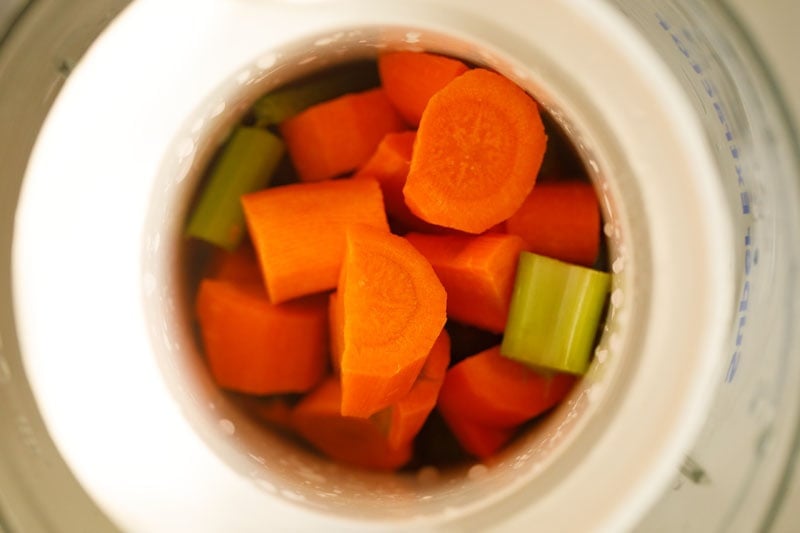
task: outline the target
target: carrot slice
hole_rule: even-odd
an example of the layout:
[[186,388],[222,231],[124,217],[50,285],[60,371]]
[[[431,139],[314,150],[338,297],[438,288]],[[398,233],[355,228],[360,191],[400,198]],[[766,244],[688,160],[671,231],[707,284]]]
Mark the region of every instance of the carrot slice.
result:
[[344,332],[344,345],[341,358],[342,400],[342,415],[367,417],[397,401],[410,390],[446,320],[446,296],[445,291],[427,260],[404,238],[364,225],[355,225],[348,228],[346,252],[337,298],[343,298]]
[[500,355],[499,347],[494,347],[462,361],[449,369],[440,392],[439,405],[444,418],[455,413],[460,418],[467,418],[477,423],[493,427],[508,428],[514,427],[541,414],[554,406],[564,398],[574,384],[575,378],[568,374],[544,375],[523,364]]
[[237,284],[226,281],[205,279],[201,282],[196,302],[196,310],[206,354],[212,375],[220,387],[235,391],[256,394],[266,394],[307,391],[322,379],[327,369],[327,307],[325,297],[315,297],[279,305],[270,304],[262,287],[255,284]]
[[432,96],[454,79],[468,70],[467,66],[458,60],[430,53],[399,51],[383,54],[378,59],[378,66],[381,83],[389,99],[407,122],[413,126],[417,126],[428,102]]
[[360,223],[389,231],[378,182],[369,179],[294,184],[265,190],[243,196],[242,201],[250,233],[255,246],[270,299],[275,304],[298,297],[336,288],[345,248],[345,229],[349,224]]
[[432,97],[423,115],[418,131],[409,173],[404,190],[405,199],[412,212],[427,222],[471,233],[481,233],[513,215],[533,188],[545,152],[546,136],[536,102],[514,83],[500,75],[484,69],[473,69],[461,75]]
[[438,408],[451,432],[465,451],[481,459],[486,459],[493,455],[512,439],[517,429],[516,427],[500,428],[482,424],[462,415],[458,410],[452,410],[448,407],[444,407],[440,404]]
[[389,414],[389,425],[387,438],[391,448],[399,448],[412,442],[424,424],[427,418],[434,408],[441,388],[450,359],[450,342],[447,333],[443,331],[434,344],[417,379],[408,394],[388,408]]
[[350,94],[318,104],[283,122],[279,127],[292,161],[301,181],[316,181],[328,179],[354,170],[369,158],[386,133],[403,130],[406,126],[389,101],[382,89],[378,88],[359,93]]
[[583,181],[572,180],[541,183],[536,186],[517,212],[506,223],[507,232],[521,236],[527,243],[529,250],[535,253],[568,262],[592,267],[597,257],[600,244],[600,215],[597,197],[591,185]]
[[315,447],[332,459],[365,468],[393,470],[407,463],[411,459],[412,451],[410,443],[395,449],[389,445],[385,435],[370,419],[344,416],[340,413],[342,398],[342,389],[338,380],[334,377],[329,377],[318,387],[305,396],[292,412],[292,425],[299,434]]
[[497,333],[503,332],[507,321],[519,255],[525,248],[525,242],[517,236],[495,233],[478,236],[460,235],[429,235],[412,233],[405,236],[429,261],[447,292],[447,309],[449,317],[465,324],[472,325]]

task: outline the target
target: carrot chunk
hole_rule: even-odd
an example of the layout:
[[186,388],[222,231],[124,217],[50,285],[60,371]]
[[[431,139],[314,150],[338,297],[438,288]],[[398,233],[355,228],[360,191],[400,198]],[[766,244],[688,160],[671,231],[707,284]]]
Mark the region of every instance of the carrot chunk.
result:
[[400,467],[410,460],[413,451],[409,443],[397,448],[391,447],[385,435],[373,421],[368,418],[344,416],[340,412],[342,400],[342,389],[338,380],[334,377],[329,377],[318,387],[305,396],[292,412],[292,425],[299,434],[318,449],[332,459],[365,468],[392,470]]
[[381,141],[376,150],[367,162],[359,168],[353,178],[370,177],[376,179],[380,184],[384,199],[387,214],[394,224],[399,226],[402,231],[412,231],[439,233],[446,229],[425,222],[411,212],[405,202],[403,190],[409,170],[416,133],[411,131],[395,133],[389,133]]
[[505,427],[499,428],[479,423],[465,416],[457,410],[453,410],[440,404],[438,408],[451,432],[455,436],[463,450],[480,459],[486,459],[493,455],[512,439],[516,432],[517,427]]
[[514,83],[500,75],[484,69],[473,69],[459,76],[432,97],[423,114],[418,131],[409,173],[404,190],[405,199],[412,212],[427,222],[471,233],[480,233],[507,219],[516,212],[533,187],[545,152],[546,136],[536,102]]
[[212,269],[212,277],[215,279],[229,281],[239,283],[254,283],[263,285],[263,279],[254,250],[248,243],[242,243],[237,249],[232,252],[223,251],[219,253],[216,263]]
[[338,374],[340,369],[342,353],[344,349],[344,320],[343,299],[338,297],[338,293],[334,292],[329,295],[329,322],[331,359],[333,371]]
[[574,384],[575,378],[568,374],[544,375],[519,362],[501,356],[498,346],[463,360],[449,369],[440,392],[439,407],[446,421],[454,412],[459,417],[492,427],[507,428],[515,427],[553,407],[563,399]]
[[386,231],[363,225],[353,225],[348,229],[346,251],[337,297],[342,299],[344,340],[341,358],[342,400],[342,415],[367,417],[397,401],[410,390],[446,320],[446,293],[429,263],[408,241]]
[[369,158],[385,134],[406,128],[403,122],[381,88],[349,94],[311,107],[280,124],[279,128],[294,166],[302,181],[316,181],[328,179],[354,170]]
[[389,231],[378,182],[369,179],[293,184],[249,194],[241,197],[250,233],[256,249],[269,296],[272,303],[279,303],[298,297],[335,288],[337,284],[345,249],[345,229],[349,224],[360,223]]
[[426,419],[435,407],[450,359],[450,342],[447,333],[443,331],[434,344],[417,379],[408,394],[401,398],[398,402],[387,408],[389,412],[389,425],[387,438],[391,448],[399,448],[412,442],[424,424]]
[[519,255],[525,248],[525,242],[517,236],[495,233],[478,236],[462,235],[428,235],[412,233],[405,236],[429,261],[446,290],[448,316],[457,321],[497,333],[503,332],[507,321]]
[[431,97],[454,79],[468,70],[467,66],[458,60],[430,53],[399,51],[383,54],[378,59],[378,68],[382,85],[392,103],[408,123],[413,126],[419,125],[422,114]]
[[592,186],[585,182],[574,180],[541,183],[536,186],[519,209],[506,223],[507,231],[523,238],[532,252],[564,261],[586,266],[593,265],[597,257],[600,244],[600,215],[598,201]]
[[206,279],[201,282],[196,302],[196,310],[206,354],[212,375],[220,387],[235,391],[260,395],[278,393],[307,391],[322,379],[328,366],[327,345],[327,310],[325,297],[315,297],[278,305],[271,304],[260,286],[251,283],[242,284]]

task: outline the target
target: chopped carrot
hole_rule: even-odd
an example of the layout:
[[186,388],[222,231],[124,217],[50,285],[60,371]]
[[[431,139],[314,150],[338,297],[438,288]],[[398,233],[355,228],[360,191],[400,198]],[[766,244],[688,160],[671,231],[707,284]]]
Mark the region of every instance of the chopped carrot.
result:
[[428,416],[434,408],[441,388],[450,359],[450,342],[447,333],[443,331],[434,344],[416,381],[407,395],[388,408],[390,415],[387,439],[391,448],[399,448],[412,442],[424,424]]
[[595,264],[600,244],[600,215],[598,201],[592,186],[587,182],[571,180],[541,183],[536,186],[519,209],[506,223],[507,232],[521,236],[527,243],[530,251],[567,262],[588,266]]
[[353,171],[370,157],[385,134],[406,128],[402,120],[389,101],[382,89],[378,88],[359,93],[352,93],[311,107],[280,124],[279,128],[294,166],[302,181],[316,181],[328,179]]
[[504,428],[515,427],[539,415],[553,407],[563,399],[574,384],[575,378],[568,374],[544,375],[525,365],[502,356],[497,346],[464,360],[449,369],[440,392],[439,405],[445,419],[454,413],[460,418],[466,418],[483,425]]
[[344,349],[344,320],[343,299],[338,297],[338,292],[332,292],[329,297],[329,321],[331,361],[334,373],[338,374],[340,369],[342,353]]
[[395,133],[389,133],[382,139],[375,152],[365,164],[361,166],[353,176],[354,178],[369,177],[376,179],[380,184],[383,195],[387,213],[394,224],[399,226],[404,231],[414,230],[422,232],[441,233],[444,229],[425,222],[411,212],[405,202],[403,191],[409,169],[416,133],[411,131]]
[[345,229],[349,224],[360,223],[389,231],[378,182],[369,179],[293,184],[265,190],[243,196],[242,201],[249,230],[257,252],[270,300],[275,304],[298,297],[336,288],[345,248]]
[[449,317],[462,323],[479,327],[495,333],[503,332],[508,316],[519,255],[525,248],[525,242],[517,236],[494,233],[477,236],[465,235],[429,235],[414,233],[405,236],[429,261],[447,292],[447,309]]
[[211,276],[215,279],[229,281],[239,283],[250,283],[263,284],[263,279],[254,250],[249,243],[242,243],[237,249],[232,252],[223,251],[219,252]]
[[344,346],[341,358],[342,400],[342,415],[367,417],[399,400],[410,390],[446,320],[446,293],[427,260],[405,238],[365,225],[353,225],[348,228],[346,252],[337,297],[342,299],[344,322]]
[[379,73],[382,85],[389,99],[407,122],[413,126],[418,126],[424,110],[431,97],[454,79],[469,69],[463,62],[436,54],[406,51],[383,53],[378,59]]
[[458,410],[439,404],[438,408],[449,428],[463,449],[470,454],[480,459],[487,459],[498,451],[511,440],[517,431],[517,427],[495,427],[479,423],[465,416]]
[[235,391],[262,395],[289,392],[304,392],[316,385],[323,377],[327,368],[327,300],[323,297],[314,297],[278,305],[269,303],[263,288],[255,284],[237,284],[226,281],[205,279],[201,282],[196,302],[196,309],[205,351],[213,377],[220,387]]
[[471,233],[480,233],[507,219],[516,212],[533,187],[545,152],[546,136],[536,102],[514,83],[500,75],[484,69],[473,69],[461,75],[432,97],[423,115],[418,131],[409,173],[404,190],[405,199],[412,212],[427,222]]
[[343,416],[340,411],[342,400],[342,389],[336,377],[329,377],[318,387],[305,396],[292,412],[292,425],[299,434],[315,447],[332,459],[365,468],[393,470],[407,463],[411,459],[412,449],[410,442],[396,449],[389,445],[385,435],[373,421],[367,418]]

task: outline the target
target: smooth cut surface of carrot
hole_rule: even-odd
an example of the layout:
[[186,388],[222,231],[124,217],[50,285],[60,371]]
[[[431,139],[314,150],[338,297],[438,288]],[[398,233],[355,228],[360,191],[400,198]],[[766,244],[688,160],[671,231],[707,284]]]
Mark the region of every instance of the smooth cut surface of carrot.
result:
[[414,127],[418,126],[424,110],[432,96],[454,79],[469,69],[462,61],[431,53],[404,51],[381,54],[378,59],[378,68],[382,85],[389,99],[407,122]]
[[600,233],[601,217],[597,198],[593,188],[589,183],[577,180],[543,182],[536,186],[519,209],[506,223],[506,230],[510,233],[520,236],[527,242],[529,251],[567,262],[591,267],[597,258],[601,239]]
[[318,296],[279,305],[269,303],[263,288],[254,284],[237,284],[225,281],[205,279],[201,282],[196,302],[196,311],[206,355],[212,375],[220,387],[234,391],[261,395],[290,392],[304,392],[315,386],[324,376],[328,367],[327,298]]
[[342,415],[367,417],[399,400],[410,390],[446,321],[446,293],[429,263],[408,241],[387,231],[363,225],[353,225],[348,228],[346,250],[337,297],[342,299],[344,322],[344,344],[341,359]]
[[477,236],[463,235],[429,235],[412,233],[405,236],[429,261],[446,290],[448,315],[451,319],[496,333],[502,333],[507,321],[519,255],[525,248],[525,242],[518,236],[495,233]]
[[372,155],[381,140],[387,133],[404,130],[406,126],[387,98],[383,90],[379,88],[357,93],[350,94],[315,105],[282,123],[279,128],[299,178],[303,181],[316,181],[328,179],[353,171]]
[[502,356],[498,346],[465,359],[448,370],[440,392],[439,402],[443,415],[454,413],[483,425],[504,428],[515,427],[547,411],[563,400],[574,384],[575,378],[568,374],[547,374],[540,373],[521,363]]
[[363,179],[294,184],[266,190],[244,196],[242,200],[248,226],[258,257],[270,300],[275,304],[309,294],[331,290],[337,285],[345,249],[345,229],[352,224],[364,224],[389,232],[379,184],[374,180]]
[[404,190],[405,199],[412,212],[427,222],[475,234],[483,232],[513,215],[533,188],[546,149],[546,135],[536,102],[513,82],[494,72],[477,68],[462,74],[433,96],[425,110],[418,131],[409,173]]
[[387,439],[391,448],[398,448],[411,443],[421,429],[427,418],[434,408],[450,361],[450,343],[448,334],[443,331],[434,344],[417,379],[408,394],[388,408],[390,415]]
[[402,466],[410,460],[412,452],[410,443],[395,449],[389,445],[386,436],[371,419],[343,416],[340,412],[342,397],[342,391],[339,381],[334,377],[329,377],[318,387],[305,396],[292,412],[292,425],[298,433],[316,448],[332,459],[363,468],[393,470]]
[[443,406],[439,404],[438,409],[448,427],[459,443],[463,450],[476,457],[483,460],[487,459],[496,453],[513,438],[516,432],[517,427],[494,427],[482,424],[462,415],[457,409],[453,409],[449,406]]

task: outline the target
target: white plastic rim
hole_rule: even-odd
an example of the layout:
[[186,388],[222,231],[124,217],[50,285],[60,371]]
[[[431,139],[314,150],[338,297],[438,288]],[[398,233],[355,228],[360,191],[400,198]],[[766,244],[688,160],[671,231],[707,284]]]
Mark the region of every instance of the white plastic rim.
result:
[[[604,3],[562,0],[532,6],[512,0],[396,2],[246,2],[235,0],[137,0],[94,45],[70,78],[43,128],[28,169],[16,219],[14,250],[14,301],[26,368],[47,426],[64,457],[88,492],[122,529],[134,531],[374,530],[455,528],[518,531],[535,524],[548,531],[622,530],[632,526],[661,492],[704,421],[731,327],[735,278],[730,211],[698,121],[676,81],[642,39]],[[606,202],[607,227],[619,268],[615,278],[616,304],[595,365],[578,391],[540,433],[527,437],[477,475],[427,488],[368,475],[358,477],[366,492],[304,494],[302,483],[282,487],[272,468],[299,470],[312,485],[328,483],[293,454],[288,460],[246,456],[232,420],[193,410],[208,399],[174,375],[187,367],[180,356],[195,349],[171,328],[180,328],[180,303],[168,285],[182,216],[204,151],[258,92],[298,67],[354,49],[376,53],[382,46],[430,48],[494,67],[527,88],[574,137]]]

